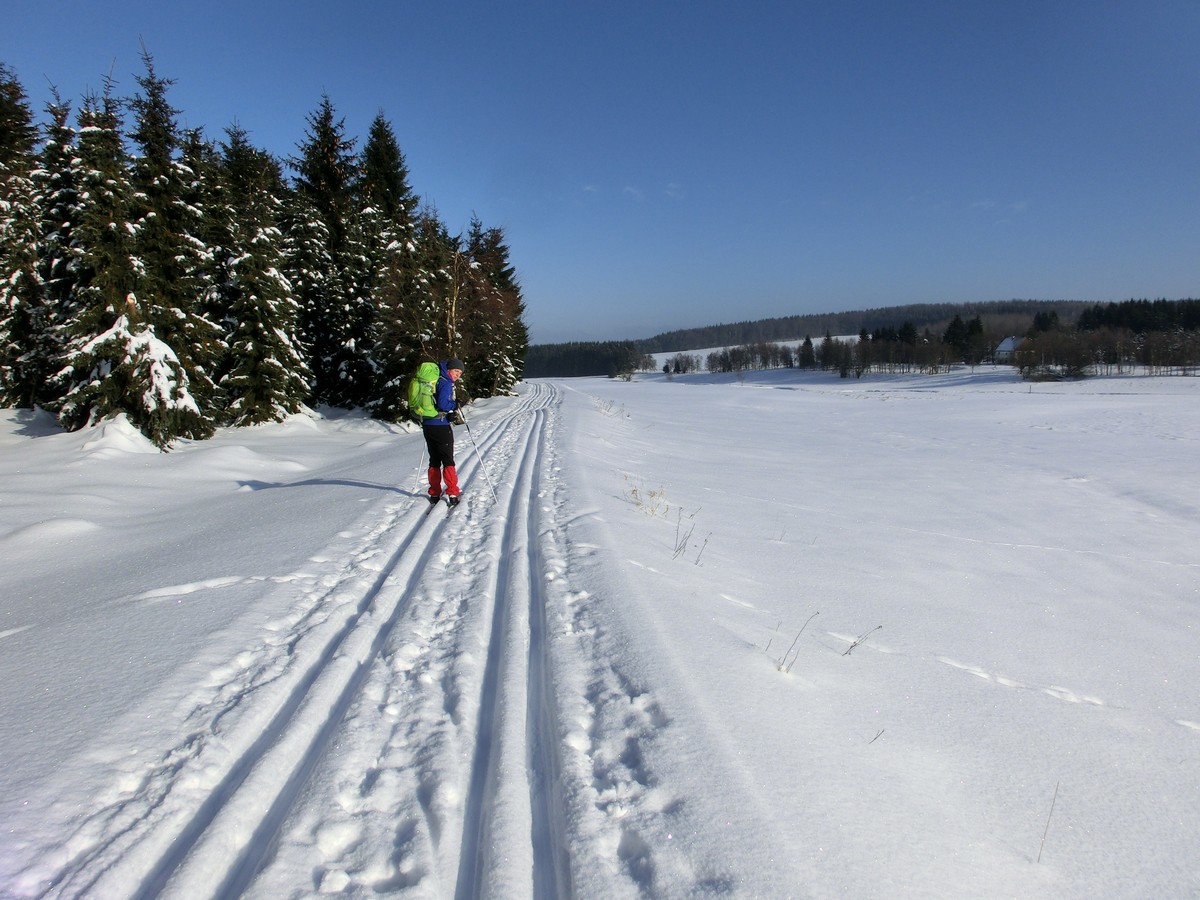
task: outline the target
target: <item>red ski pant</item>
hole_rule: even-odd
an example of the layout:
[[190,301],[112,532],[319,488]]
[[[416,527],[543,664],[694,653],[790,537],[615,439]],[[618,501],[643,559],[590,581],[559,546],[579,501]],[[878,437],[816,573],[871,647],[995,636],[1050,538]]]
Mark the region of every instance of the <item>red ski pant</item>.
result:
[[450,496],[456,496],[460,494],[454,458],[454,439],[452,426],[448,424],[426,424],[422,428],[429,452],[429,461],[428,476],[430,496],[440,496],[443,492],[443,480],[445,484],[445,493]]

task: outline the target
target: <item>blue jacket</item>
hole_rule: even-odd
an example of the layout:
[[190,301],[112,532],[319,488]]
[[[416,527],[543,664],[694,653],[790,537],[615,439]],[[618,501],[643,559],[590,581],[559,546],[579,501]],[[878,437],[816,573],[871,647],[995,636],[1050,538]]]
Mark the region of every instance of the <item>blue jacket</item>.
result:
[[454,383],[450,379],[444,362],[439,362],[439,377],[434,390],[434,404],[439,413],[438,417],[424,419],[424,424],[439,425],[450,425],[447,415],[457,409],[458,405],[454,398]]

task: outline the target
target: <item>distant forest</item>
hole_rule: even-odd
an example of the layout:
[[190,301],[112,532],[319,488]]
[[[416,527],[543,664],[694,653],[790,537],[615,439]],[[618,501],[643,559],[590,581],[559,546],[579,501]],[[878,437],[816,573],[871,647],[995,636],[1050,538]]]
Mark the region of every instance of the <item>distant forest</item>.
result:
[[[754,368],[795,367],[833,370],[846,377],[872,371],[938,371],[955,364],[996,361],[996,349],[1005,338],[1017,338],[1000,361],[1019,366],[1026,377],[1078,377],[1090,371],[1121,371],[1138,364],[1156,373],[1190,371],[1200,364],[1200,301],[1190,300],[1132,300],[1119,303],[1091,304],[1085,302],[1017,300],[967,304],[921,304],[844,312],[776,318],[671,331],[640,341],[582,342],[530,346],[526,358],[525,377],[623,376],[657,367],[651,354],[673,353],[667,368],[676,374],[702,370],[733,372]],[[703,360],[694,351],[712,350]],[[834,337],[858,337],[848,342]]]
[[1071,301],[1015,300],[972,304],[919,304],[831,313],[788,316],[668,331],[643,340],[538,344],[529,346],[525,359],[525,378],[612,375],[650,368],[649,354],[733,347],[771,342],[798,341],[808,337],[856,335],[881,329],[900,329],[906,324],[940,335],[955,317],[983,317],[992,329],[1006,335],[1026,332],[1038,312],[1055,311],[1062,322],[1072,322],[1089,304]]
[[945,329],[956,315],[968,320],[980,315],[995,330],[1010,332],[1017,326],[1009,323],[1022,322],[1027,329],[1037,313],[1053,309],[1063,322],[1072,322],[1089,304],[1082,302],[1064,301],[1010,300],[972,304],[930,303],[832,313],[801,315],[677,330],[660,334],[638,343],[644,353],[657,353],[751,344],[766,341],[792,341],[810,337],[857,335],[864,330],[871,332],[881,328],[899,329],[909,322],[920,331],[928,330],[937,333]]

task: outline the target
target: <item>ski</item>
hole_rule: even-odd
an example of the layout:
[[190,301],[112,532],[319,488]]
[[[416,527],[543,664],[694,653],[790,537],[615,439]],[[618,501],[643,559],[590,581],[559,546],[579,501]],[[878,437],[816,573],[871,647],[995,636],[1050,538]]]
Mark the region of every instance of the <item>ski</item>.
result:
[[[422,515],[422,517],[428,517],[437,508],[442,505],[442,498],[439,497],[437,500],[429,502],[429,507]],[[458,498],[445,497],[448,516],[459,504]]]

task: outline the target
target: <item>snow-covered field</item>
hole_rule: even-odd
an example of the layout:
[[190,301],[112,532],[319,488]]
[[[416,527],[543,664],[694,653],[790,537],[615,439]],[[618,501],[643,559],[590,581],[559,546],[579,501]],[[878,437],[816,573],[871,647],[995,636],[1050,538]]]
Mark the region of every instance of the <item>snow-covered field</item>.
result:
[[1004,368],[946,375],[844,379],[782,371],[759,374],[527,383],[518,398],[476,403],[458,449],[468,499],[451,515],[418,497],[421,436],[355,416],[296,419],[158,453],[121,424],[65,435],[44,417],[4,411],[0,432],[0,897],[288,897],[333,893],[422,897],[1197,897],[1200,886],[1200,379],[1131,377],[1028,386]]

